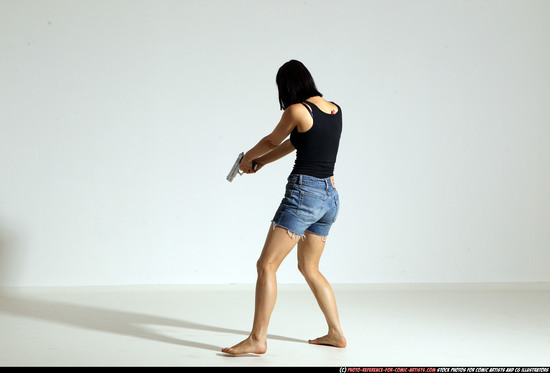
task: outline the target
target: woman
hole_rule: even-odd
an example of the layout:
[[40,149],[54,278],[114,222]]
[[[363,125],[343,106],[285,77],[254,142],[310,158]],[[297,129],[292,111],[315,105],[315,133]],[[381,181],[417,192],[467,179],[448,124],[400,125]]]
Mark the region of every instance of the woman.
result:
[[244,173],[255,173],[264,166],[297,150],[295,165],[289,177],[285,195],[272,222],[257,267],[258,276],[256,286],[255,311],[252,331],[247,339],[232,347],[222,349],[224,353],[235,354],[253,353],[262,354],[267,350],[267,327],[275,304],[277,290],[276,271],[289,252],[298,244],[298,267],[316,298],[328,324],[328,334],[308,342],[345,348],[346,341],[341,328],[334,294],[328,282],[319,271],[318,266],[331,225],[336,219],[339,207],[338,193],[334,187],[333,173],[342,127],[342,115],[340,107],[334,103],[325,100],[317,89],[310,73],[300,61],[292,60],[280,67],[276,77],[282,114],[281,120],[271,134],[266,136],[244,155],[240,168]]

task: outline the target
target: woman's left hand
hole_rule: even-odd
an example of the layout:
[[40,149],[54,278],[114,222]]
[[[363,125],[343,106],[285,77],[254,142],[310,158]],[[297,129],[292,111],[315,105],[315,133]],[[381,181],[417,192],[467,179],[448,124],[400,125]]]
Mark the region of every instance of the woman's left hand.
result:
[[253,160],[247,157],[246,154],[245,154],[240,164],[240,170],[247,174],[253,173],[257,172],[253,169]]

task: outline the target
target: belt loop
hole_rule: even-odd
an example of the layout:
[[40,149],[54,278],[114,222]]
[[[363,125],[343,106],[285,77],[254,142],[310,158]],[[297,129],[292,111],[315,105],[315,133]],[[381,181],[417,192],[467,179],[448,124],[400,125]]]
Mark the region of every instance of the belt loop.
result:
[[302,175],[300,174],[298,178],[298,185],[302,185]]

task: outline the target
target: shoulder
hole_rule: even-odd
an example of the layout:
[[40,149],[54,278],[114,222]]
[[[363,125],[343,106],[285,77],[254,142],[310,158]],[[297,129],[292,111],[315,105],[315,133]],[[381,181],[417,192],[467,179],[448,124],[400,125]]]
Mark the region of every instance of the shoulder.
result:
[[308,109],[301,103],[297,103],[292,105],[287,108],[283,114],[283,121],[289,123],[294,127],[297,127],[299,132],[304,132],[308,130],[312,127],[313,123],[313,119]]
[[300,121],[310,116],[308,109],[302,103],[299,103],[291,105],[289,107],[284,110],[283,116],[296,121]]
[[294,115],[298,115],[304,112],[308,113],[307,112],[307,109],[305,105],[301,103],[295,103],[297,104],[290,105],[285,111],[285,112],[289,111],[288,112]]

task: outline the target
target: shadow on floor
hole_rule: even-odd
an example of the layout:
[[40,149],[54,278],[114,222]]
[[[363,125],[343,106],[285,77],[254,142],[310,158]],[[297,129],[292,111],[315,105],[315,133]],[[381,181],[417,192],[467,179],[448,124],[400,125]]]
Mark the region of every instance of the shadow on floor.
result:
[[[146,327],[150,325],[167,326],[216,332],[236,334],[248,336],[249,332],[196,323],[178,319],[164,317],[97,307],[93,306],[72,304],[58,301],[51,301],[23,296],[1,293],[0,298],[0,313],[7,314],[73,326],[80,328],[111,333],[178,345],[220,352],[222,347],[193,341],[183,340],[151,331]],[[273,339],[293,342],[308,343],[304,340],[274,335],[268,335],[268,339]]]

